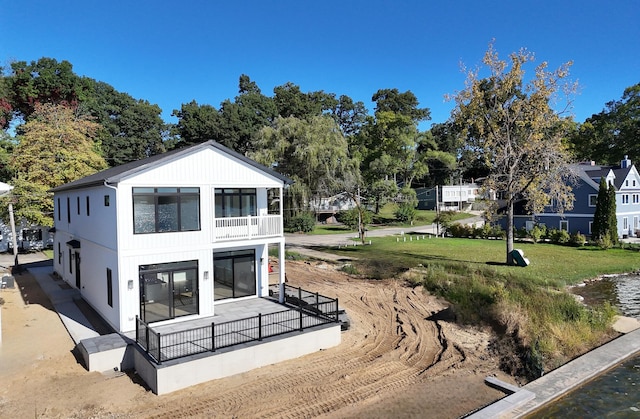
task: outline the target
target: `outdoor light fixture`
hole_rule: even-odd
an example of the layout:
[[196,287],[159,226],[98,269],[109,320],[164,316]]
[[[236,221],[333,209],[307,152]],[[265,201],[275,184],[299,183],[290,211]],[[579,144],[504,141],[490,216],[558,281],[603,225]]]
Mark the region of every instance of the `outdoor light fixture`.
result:
[[128,289],[131,290],[133,289],[133,280],[128,280]]
[[204,271],[203,275],[203,279],[206,280],[210,279],[209,278],[209,271]]

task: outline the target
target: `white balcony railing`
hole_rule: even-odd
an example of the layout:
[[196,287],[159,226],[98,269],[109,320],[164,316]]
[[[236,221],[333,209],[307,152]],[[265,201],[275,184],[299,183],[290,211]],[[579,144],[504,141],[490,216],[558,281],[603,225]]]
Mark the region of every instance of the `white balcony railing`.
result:
[[265,216],[229,217],[215,219],[214,241],[238,240],[279,236],[283,234],[282,229],[281,215],[267,215]]

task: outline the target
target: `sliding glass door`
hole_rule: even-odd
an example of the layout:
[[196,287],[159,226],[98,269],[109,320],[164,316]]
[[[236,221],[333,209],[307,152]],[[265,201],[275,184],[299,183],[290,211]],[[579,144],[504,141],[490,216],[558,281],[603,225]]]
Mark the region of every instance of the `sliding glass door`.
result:
[[198,300],[197,296],[198,284],[198,261],[186,261],[184,262],[167,263],[148,265],[143,265],[139,267],[141,318],[148,323],[171,319],[187,315],[198,314]]
[[222,252],[214,253],[214,300],[218,300],[256,295],[255,254],[255,250],[241,250],[243,251]]

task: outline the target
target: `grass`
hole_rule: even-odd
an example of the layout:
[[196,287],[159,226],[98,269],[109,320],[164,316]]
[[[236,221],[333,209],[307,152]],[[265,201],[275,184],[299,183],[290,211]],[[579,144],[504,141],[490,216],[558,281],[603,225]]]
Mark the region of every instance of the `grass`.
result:
[[[415,219],[413,225],[410,223],[401,223],[396,220],[394,214],[397,208],[397,204],[393,203],[389,203],[381,208],[379,214],[374,214],[374,219],[372,224],[367,226],[367,229],[372,229],[388,227],[403,227],[408,228],[414,226],[429,225],[433,224],[437,215],[435,211],[429,210],[417,210]],[[312,235],[337,234],[352,232],[357,232],[343,225],[320,224],[316,225],[313,232],[307,233]],[[452,222],[472,217],[472,214],[461,212],[457,212],[453,214]]]
[[565,286],[604,274],[631,272],[640,269],[639,251],[618,248],[606,250],[588,247],[572,247],[549,244],[516,243],[515,247],[522,250],[531,263],[527,268],[506,265],[506,241],[500,240],[437,238],[416,240],[415,235],[412,240],[387,237],[374,240],[372,246],[362,246],[340,250],[334,252],[357,257],[354,265],[358,271],[370,277],[379,279],[397,277],[413,268],[406,277],[413,285],[423,285],[427,290],[448,300],[453,306],[459,320],[464,323],[487,323],[505,336],[513,336],[517,344],[525,348],[522,363],[514,373],[535,379],[544,369],[553,368],[611,337],[610,325],[616,311],[609,305],[587,308],[580,304],[566,290]]

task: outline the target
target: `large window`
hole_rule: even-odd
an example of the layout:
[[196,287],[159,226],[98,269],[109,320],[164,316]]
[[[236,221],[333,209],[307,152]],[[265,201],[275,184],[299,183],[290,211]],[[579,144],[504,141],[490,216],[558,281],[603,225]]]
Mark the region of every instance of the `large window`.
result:
[[177,188],[173,187],[159,188],[135,187],[133,191],[134,223],[134,234],[185,231],[195,231],[200,229],[200,221],[199,188],[195,187]]
[[222,188],[217,188],[215,191],[215,214],[216,218],[230,217],[253,216],[257,215],[256,194],[256,189]]
[[141,308],[140,313],[143,320],[149,323],[189,315],[198,314],[198,300],[197,296],[198,286],[198,261],[189,261],[144,265],[139,266],[139,276],[141,296],[140,300]]
[[214,253],[214,300],[251,296],[256,294],[255,254],[254,250],[246,250],[242,251],[237,251]]

